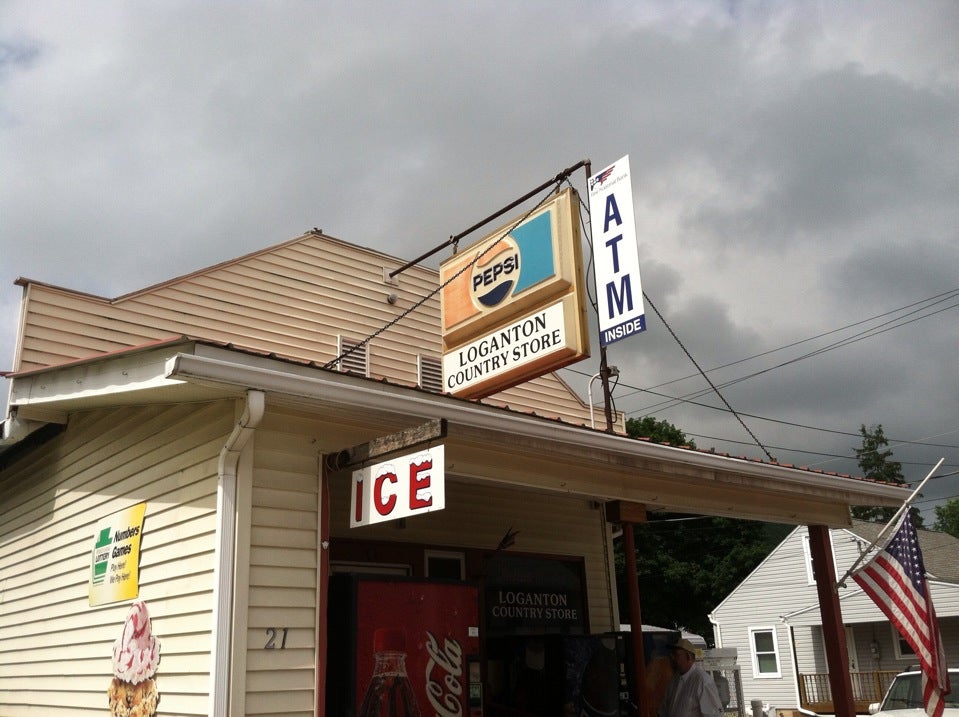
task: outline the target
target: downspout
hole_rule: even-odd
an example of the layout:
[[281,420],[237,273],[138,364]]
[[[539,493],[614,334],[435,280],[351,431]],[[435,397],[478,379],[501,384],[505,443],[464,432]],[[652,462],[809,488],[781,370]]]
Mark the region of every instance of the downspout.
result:
[[266,396],[262,391],[248,390],[245,410],[220,452],[218,470],[216,544],[214,572],[214,592],[211,667],[211,679],[208,715],[212,717],[229,717],[231,651],[233,624],[234,576],[234,561],[236,537],[237,508],[236,504],[238,467],[243,450],[252,437],[264,414]]
[[707,618],[711,625],[712,625],[714,642],[714,647],[722,649],[723,645],[721,626],[717,621],[713,613],[708,613]]
[[780,616],[780,620],[787,630],[788,641],[793,673],[793,682],[795,703],[799,709],[806,709],[803,705],[803,695],[805,691],[801,684],[801,678],[794,632],[794,628],[789,621],[789,615]]

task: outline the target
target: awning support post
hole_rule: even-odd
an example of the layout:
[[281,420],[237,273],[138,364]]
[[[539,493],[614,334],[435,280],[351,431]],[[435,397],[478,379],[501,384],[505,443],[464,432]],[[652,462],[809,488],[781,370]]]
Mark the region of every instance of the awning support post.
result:
[[829,528],[824,525],[809,525],[808,529],[810,550],[818,594],[834,713],[836,717],[855,717],[856,711],[853,697],[847,647],[838,595]]

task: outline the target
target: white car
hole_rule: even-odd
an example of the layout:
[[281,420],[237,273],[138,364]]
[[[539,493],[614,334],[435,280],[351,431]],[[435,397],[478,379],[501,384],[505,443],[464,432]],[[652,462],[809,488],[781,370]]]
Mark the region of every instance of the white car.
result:
[[[870,704],[869,713],[879,717],[925,717],[921,679],[921,673],[917,670],[900,673],[895,677],[881,703]],[[944,717],[959,717],[959,669],[949,669],[951,693],[945,697]]]

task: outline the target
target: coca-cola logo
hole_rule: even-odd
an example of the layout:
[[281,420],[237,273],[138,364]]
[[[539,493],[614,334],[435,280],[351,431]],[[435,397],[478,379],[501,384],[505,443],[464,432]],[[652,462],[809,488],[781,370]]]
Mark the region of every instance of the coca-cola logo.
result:
[[459,717],[462,713],[462,698],[463,688],[460,680],[463,672],[463,650],[459,642],[449,636],[444,639],[444,645],[441,650],[437,640],[431,632],[427,631],[426,649],[429,656],[425,670],[427,698],[438,717]]

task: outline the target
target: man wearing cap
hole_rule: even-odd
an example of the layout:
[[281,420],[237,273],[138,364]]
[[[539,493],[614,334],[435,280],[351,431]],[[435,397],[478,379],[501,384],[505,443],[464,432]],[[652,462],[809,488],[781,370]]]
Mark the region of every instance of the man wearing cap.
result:
[[658,711],[659,717],[719,717],[724,711],[714,680],[696,662],[696,649],[689,640],[684,638],[680,640],[670,648],[670,660],[674,670],[674,674],[668,686]]

